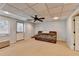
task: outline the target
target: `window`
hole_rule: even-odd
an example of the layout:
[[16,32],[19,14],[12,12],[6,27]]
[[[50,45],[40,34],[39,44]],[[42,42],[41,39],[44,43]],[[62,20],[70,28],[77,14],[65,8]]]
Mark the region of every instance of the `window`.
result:
[[0,20],[0,35],[3,34],[8,34],[10,30],[9,26],[9,22],[6,20]]
[[23,23],[19,23],[18,21],[17,26],[17,32],[23,32],[24,31],[24,27]]

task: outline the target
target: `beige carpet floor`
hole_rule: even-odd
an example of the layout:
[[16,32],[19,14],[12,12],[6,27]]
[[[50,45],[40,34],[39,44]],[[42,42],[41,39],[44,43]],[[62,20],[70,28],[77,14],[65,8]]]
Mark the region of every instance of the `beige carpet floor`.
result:
[[0,50],[0,55],[3,56],[70,56],[79,55],[79,52],[78,51],[74,51],[69,48],[68,47],[65,42],[59,41],[58,40],[56,44],[55,44],[47,42],[40,41],[32,39],[28,40],[24,40],[16,43],[17,44],[12,44],[11,46],[1,49]]

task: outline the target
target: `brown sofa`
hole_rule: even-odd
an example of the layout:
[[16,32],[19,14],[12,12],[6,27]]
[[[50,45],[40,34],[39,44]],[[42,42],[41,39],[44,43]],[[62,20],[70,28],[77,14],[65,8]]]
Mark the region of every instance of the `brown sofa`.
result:
[[46,41],[47,42],[56,43],[57,39],[57,32],[53,31],[48,32],[50,33],[41,33],[34,36],[31,38],[35,38],[37,40]]

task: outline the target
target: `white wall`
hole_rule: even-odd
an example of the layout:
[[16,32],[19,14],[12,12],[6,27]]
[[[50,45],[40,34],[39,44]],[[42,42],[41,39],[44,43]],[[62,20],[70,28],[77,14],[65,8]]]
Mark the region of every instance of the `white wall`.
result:
[[3,20],[8,20],[10,25],[10,31],[9,35],[4,36],[0,36],[0,41],[6,40],[10,40],[10,43],[15,43],[16,41],[16,20],[14,19],[1,16],[0,15],[0,19]]
[[34,26],[36,27],[35,30],[36,35],[38,31],[48,32],[51,31],[56,31],[57,33],[58,40],[62,40],[65,41],[66,37],[66,20],[61,20],[63,21],[59,21],[49,22],[43,22],[38,24],[38,23]]
[[25,37],[26,40],[32,37],[35,33],[35,24],[30,22],[26,22],[24,25]]

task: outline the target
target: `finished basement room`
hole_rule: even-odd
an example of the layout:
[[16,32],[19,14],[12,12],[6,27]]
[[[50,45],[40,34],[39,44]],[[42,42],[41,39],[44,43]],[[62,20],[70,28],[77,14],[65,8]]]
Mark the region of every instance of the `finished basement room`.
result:
[[79,32],[79,4],[77,3],[0,3],[0,56],[78,56],[79,54],[79,38],[78,40]]

